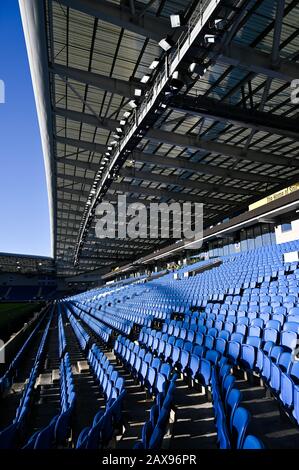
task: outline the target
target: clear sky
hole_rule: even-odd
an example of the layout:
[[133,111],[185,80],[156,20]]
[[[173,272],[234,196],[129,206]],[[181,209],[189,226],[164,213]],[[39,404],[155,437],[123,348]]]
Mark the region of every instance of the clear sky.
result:
[[0,0],[0,78],[5,84],[5,103],[0,105],[0,252],[7,252],[51,256],[50,229],[46,182],[42,150],[30,73],[25,43],[17,0]]

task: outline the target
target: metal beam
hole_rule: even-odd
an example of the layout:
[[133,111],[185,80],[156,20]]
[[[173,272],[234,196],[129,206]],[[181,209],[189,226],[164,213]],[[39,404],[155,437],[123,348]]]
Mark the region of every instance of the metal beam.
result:
[[[200,149],[209,152],[220,154],[237,159],[244,159],[250,161],[261,163],[267,163],[271,165],[291,166],[292,167],[299,168],[299,161],[288,158],[251,150],[244,151],[244,149],[230,145],[213,141],[207,141],[202,139],[198,139],[196,136],[179,134],[158,129],[150,129],[145,136],[151,139],[160,142],[168,143],[168,144],[185,148],[189,148]],[[89,114],[62,109],[61,112],[65,117],[92,125],[96,127],[101,127],[107,130],[115,130],[118,124],[118,121],[107,119],[97,119],[96,117]]]
[[287,82],[291,82],[294,79],[298,78],[299,74],[299,64],[288,60],[282,60],[277,67],[274,68],[272,64],[272,59],[271,55],[249,47],[239,45],[235,43],[230,43],[221,53],[216,60],[223,63],[237,67],[240,67],[258,74],[262,74],[273,79],[279,79]]
[[119,6],[110,2],[102,0],[58,0],[61,4],[89,15],[133,32],[139,35],[150,38],[159,42],[163,38],[167,35],[170,28],[169,21],[150,14],[146,14],[140,17],[138,15],[138,11],[136,7],[136,14],[134,17],[129,8],[123,6]]
[[[76,148],[80,148],[91,152],[95,152],[101,154],[103,154],[107,149],[108,148],[104,145],[96,143],[84,141],[79,141],[75,139],[67,138],[56,135],[55,138],[56,142],[62,144],[75,147]],[[60,158],[58,156],[57,161],[60,161]],[[64,157],[66,160],[68,159]],[[80,143],[80,145],[77,144]]]
[[172,192],[167,190],[163,190],[154,188],[146,188],[141,186],[133,185],[125,183],[112,183],[109,189],[117,191],[121,191],[125,193],[133,193],[142,194],[159,198],[171,199],[175,201],[202,203],[209,205],[236,205],[239,203],[235,201],[228,201],[224,199],[219,199],[206,196],[199,196],[182,192]]
[[257,196],[261,193],[255,191],[245,190],[241,188],[235,188],[230,186],[226,186],[222,183],[218,184],[212,184],[198,180],[194,181],[189,179],[184,179],[180,177],[169,175],[167,176],[155,173],[137,170],[133,168],[122,168],[120,171],[120,176],[133,178],[153,182],[157,182],[168,185],[175,185],[184,188],[189,189],[193,189],[202,190],[210,192],[218,192],[222,193],[253,196]]
[[[196,173],[236,179],[247,181],[260,182],[273,184],[282,182],[282,180],[278,178],[265,176],[257,174],[219,167],[203,163],[191,161],[191,160],[179,157],[175,158],[171,158],[160,155],[150,154],[137,151],[133,151],[130,156],[133,160],[143,163],[151,164],[169,168],[180,169]],[[59,137],[55,139],[62,143],[72,146],[92,151],[101,154],[102,152],[102,147],[107,148],[98,144],[94,144],[80,140],[64,138]],[[81,160],[75,160],[64,157],[60,157],[56,159],[58,163],[62,163],[79,168],[91,170],[97,172],[99,168],[99,164],[91,162],[85,162]]]
[[[134,97],[134,91],[137,85],[131,82],[113,78],[102,75],[92,72],[86,71],[79,69],[58,64],[55,64],[50,67],[50,71],[60,76],[66,77],[85,84],[93,86],[102,90],[117,94],[121,96],[129,98]],[[138,81],[138,88],[144,88],[144,84]]]
[[170,107],[175,110],[197,116],[200,116],[212,119],[216,121],[228,122],[238,126],[252,129],[255,131],[261,131],[284,136],[292,139],[299,140],[299,135],[298,124],[295,119],[283,117],[276,115],[256,110],[250,110],[230,105],[214,99],[203,96],[196,98],[189,96],[178,95],[171,99],[170,103]]
[[110,132],[115,130],[119,125],[119,121],[111,119],[105,118],[97,117],[91,114],[76,111],[57,107],[54,109],[54,113],[59,116],[78,122],[87,124],[96,127],[101,128]]
[[246,160],[264,164],[285,166],[299,168],[299,160],[296,160],[288,158],[251,150],[244,152],[243,148],[213,141],[206,141],[202,139],[199,139],[195,136],[174,133],[157,129],[148,130],[146,137],[159,142],[169,143],[168,144],[185,148],[189,148],[200,149],[205,151],[222,155],[236,159]]
[[[143,180],[151,182],[158,182],[167,185],[175,185],[183,188],[201,190],[212,192],[217,192],[231,194],[254,196],[263,195],[258,191],[251,191],[247,189],[237,188],[227,186],[222,183],[220,185],[203,182],[199,180],[193,181],[189,179],[185,179],[175,176],[169,175],[167,176],[155,173],[137,170],[133,168],[122,168],[119,173],[119,176]],[[93,185],[94,179],[92,178],[73,176],[69,178],[67,175],[66,179],[70,179],[77,183],[88,184]],[[64,174],[57,174],[57,177],[64,178]]]
[[227,178],[237,179],[246,181],[259,182],[270,184],[281,183],[281,179],[248,172],[235,170],[193,161],[189,159],[177,157],[173,158],[153,154],[149,154],[137,151],[133,151],[131,155],[132,158],[138,162],[151,164],[169,168],[176,168],[196,173],[205,174]]

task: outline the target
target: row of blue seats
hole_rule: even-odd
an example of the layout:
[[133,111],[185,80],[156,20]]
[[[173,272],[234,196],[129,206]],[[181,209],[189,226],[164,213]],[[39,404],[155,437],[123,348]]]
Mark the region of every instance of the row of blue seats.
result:
[[60,446],[65,446],[68,439],[71,433],[71,420],[75,407],[75,403],[76,397],[70,359],[67,352],[61,360],[60,367],[60,413],[53,417],[49,424],[42,429],[35,432],[29,439],[23,448],[26,449],[48,449]]
[[113,437],[116,430],[122,426],[122,415],[121,415],[123,403],[126,393],[124,388],[117,397],[110,398],[106,405],[105,410],[100,410],[95,416],[92,425],[83,429],[80,434],[77,441],[76,446],[77,449],[99,449],[108,446]]
[[106,400],[108,401],[112,398],[117,398],[124,388],[124,379],[120,377],[118,372],[110,362],[106,355],[101,351],[97,345],[93,344],[88,353],[88,361],[98,381]]
[[[240,365],[250,371],[258,371],[261,375],[265,382],[282,402],[286,409],[291,411],[294,418],[298,423],[299,411],[299,390],[298,386],[299,378],[299,368],[293,357],[293,351],[297,344],[297,333],[290,331],[283,331],[280,345],[276,345],[271,339],[263,340],[256,336],[246,336],[241,333],[233,333],[227,338],[221,337],[222,332],[212,328],[207,330],[207,334],[197,333],[193,342],[185,341],[181,338],[154,330],[140,332],[139,340],[160,357],[169,362],[174,366],[179,368],[183,374],[189,374],[193,380],[200,374],[200,383],[209,386],[212,370],[208,366],[206,359],[215,364],[219,362],[222,357],[226,357],[233,365]],[[212,336],[218,332],[220,336]]]
[[[70,307],[73,312],[87,325],[106,343],[108,343],[111,335],[112,333],[112,329],[108,327],[103,323],[99,320],[96,319],[89,314],[83,311],[77,307],[73,305],[66,307],[68,308]],[[77,321],[76,319],[77,323],[80,323]]]
[[61,307],[62,306],[58,305],[58,329],[59,349],[59,357],[62,358],[66,351],[66,340],[63,322],[61,312]]
[[167,384],[170,379],[172,370],[170,365],[153,356],[150,352],[146,353],[146,350],[137,344],[122,336],[119,336],[116,341],[114,347],[114,351],[116,356],[130,372],[135,379],[143,386],[145,386],[150,395],[156,395],[164,392]]
[[54,308],[52,308],[44,331],[35,357],[34,363],[29,376],[28,380],[25,385],[15,416],[11,425],[10,425],[0,432],[0,448],[13,448],[19,446],[26,427],[26,422],[31,410],[31,405],[33,400],[34,388],[44,357],[45,346],[53,316]]
[[89,342],[90,342],[90,337],[88,333],[86,332],[82,326],[68,308],[66,306],[66,313],[74,332],[78,340],[82,350],[85,351]]
[[12,361],[9,365],[4,375],[0,379],[0,395],[11,387],[13,383],[19,367],[20,363],[28,349],[37,332],[40,328],[45,318],[46,312],[38,321],[36,325],[26,340],[21,347]]
[[168,430],[171,414],[174,410],[173,409],[175,385],[177,377],[176,373],[167,384],[167,390],[158,394],[155,400],[155,404],[150,408],[150,419],[146,421],[142,429],[142,439],[135,444],[134,449],[144,449],[159,450],[162,446],[164,436]]
[[220,449],[260,449],[265,448],[263,444],[258,438],[247,433],[250,418],[250,414],[247,409],[241,406],[242,394],[235,385],[235,379],[231,372],[229,364],[223,364],[220,370],[215,367],[212,372],[211,387],[212,398],[215,420],[217,431],[217,441]]

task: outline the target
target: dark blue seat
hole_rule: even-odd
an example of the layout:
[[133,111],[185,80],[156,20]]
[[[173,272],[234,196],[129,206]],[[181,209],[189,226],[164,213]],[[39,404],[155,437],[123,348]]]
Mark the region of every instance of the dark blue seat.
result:
[[243,444],[242,449],[263,449],[265,448],[263,443],[260,439],[255,436],[251,435],[247,435],[245,439]]
[[247,409],[243,407],[238,407],[234,413],[232,424],[232,438],[231,443],[232,441],[233,448],[241,449],[244,443],[247,430],[250,420],[250,415]]

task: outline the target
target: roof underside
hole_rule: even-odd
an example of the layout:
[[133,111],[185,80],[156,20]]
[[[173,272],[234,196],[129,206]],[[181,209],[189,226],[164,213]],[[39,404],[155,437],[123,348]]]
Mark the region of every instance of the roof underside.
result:
[[[126,194],[129,201],[154,202],[187,201],[204,202],[204,226],[210,226],[245,209],[252,202],[297,180],[299,168],[298,150],[299,130],[297,125],[298,107],[290,101],[290,81],[299,76],[299,2],[289,0],[273,2],[273,0],[239,1],[220,1],[215,14],[219,18],[224,18],[222,28],[214,32],[221,43],[206,44],[200,36],[180,63],[179,70],[185,73],[185,82],[177,95],[168,99],[167,106],[132,150],[104,194],[103,200],[115,201],[117,194]],[[145,1],[44,0],[48,58],[49,94],[53,113],[52,158],[55,176],[52,185],[55,216],[54,245],[59,275],[66,275],[102,268],[107,270],[152,251],[166,242],[162,239],[104,240],[96,239],[93,217],[89,222],[85,237],[80,239],[80,232],[87,213],[87,203],[96,186],[95,179],[100,168],[105,169],[109,162],[105,155],[114,130],[126,111],[132,111],[128,103],[133,96],[135,86],[145,74],[150,74],[149,66],[155,58],[162,58],[164,52],[157,43],[166,25],[175,42],[180,34],[170,27],[169,14],[181,11],[190,19],[201,2],[177,0]],[[205,63],[207,69],[203,76],[186,73],[190,64],[196,59],[198,63]],[[156,79],[154,70],[148,86]],[[136,23],[144,26],[136,33]],[[76,251],[79,263],[74,267]],[[114,7],[107,12],[106,5]]]

